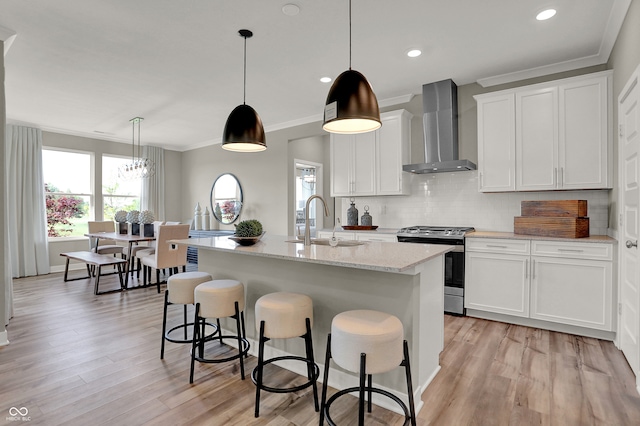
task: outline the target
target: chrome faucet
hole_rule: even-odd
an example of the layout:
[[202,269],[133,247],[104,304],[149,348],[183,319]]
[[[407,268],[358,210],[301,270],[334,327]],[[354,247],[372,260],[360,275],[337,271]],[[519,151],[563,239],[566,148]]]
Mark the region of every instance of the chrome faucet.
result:
[[307,246],[311,245],[310,229],[309,224],[309,208],[310,202],[314,199],[319,199],[322,203],[324,207],[325,212],[325,216],[329,216],[329,211],[327,205],[325,201],[321,196],[316,194],[309,197],[306,202],[305,211],[305,228],[304,241],[304,245]]

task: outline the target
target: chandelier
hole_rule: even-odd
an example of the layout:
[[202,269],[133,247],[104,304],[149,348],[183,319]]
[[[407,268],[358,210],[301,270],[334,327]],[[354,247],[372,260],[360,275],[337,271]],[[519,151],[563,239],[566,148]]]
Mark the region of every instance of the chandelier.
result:
[[[121,165],[118,169],[118,177],[128,180],[133,180],[149,178],[155,174],[155,164],[151,159],[141,157],[140,142],[140,125],[143,118],[137,117],[130,120],[132,124],[132,155],[131,162]],[[136,133],[136,124],[137,126],[137,157],[135,156],[136,150],[136,143],[135,139]]]

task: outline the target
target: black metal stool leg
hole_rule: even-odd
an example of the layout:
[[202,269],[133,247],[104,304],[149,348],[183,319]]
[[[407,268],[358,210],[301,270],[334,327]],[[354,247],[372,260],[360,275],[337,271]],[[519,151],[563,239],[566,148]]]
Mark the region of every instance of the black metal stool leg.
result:
[[243,345],[243,337],[241,333],[241,326],[239,306],[238,302],[236,300],[235,305],[235,315],[237,330],[237,334],[238,346],[239,356],[241,375],[241,379],[244,380],[245,378],[244,362]]
[[372,375],[368,374],[370,375],[367,375],[368,391],[368,412],[371,413],[372,409]]
[[196,302],[195,308],[193,329],[192,340],[191,360],[190,373],[190,383],[193,383],[194,369],[195,364],[196,348],[196,343],[200,337],[199,332],[198,326],[199,328],[198,320],[200,304]]
[[[164,304],[163,315],[162,337],[160,359],[163,359],[164,355],[165,344],[166,324],[167,318],[168,296],[169,292],[167,289],[165,292]],[[186,325],[186,320],[185,323]]]
[[[245,324],[244,313],[243,311],[239,314],[241,315],[242,333],[242,337],[246,339],[246,333]],[[248,358],[248,351],[245,355],[245,358]]]
[[319,425],[323,426],[324,423],[326,399],[328,383],[328,378],[330,365],[331,355],[331,333],[329,333],[327,337],[327,344],[325,360],[322,391],[320,413],[320,418]]
[[313,381],[312,387],[313,391],[314,399],[314,407],[316,412],[320,411],[319,410],[318,398],[317,381],[313,379],[315,375],[314,370],[315,361],[314,357],[312,337],[310,319],[306,317],[306,329],[307,331],[304,337],[306,350],[306,356],[308,360],[307,364],[308,376],[309,381]]
[[358,426],[364,426],[365,406],[364,408],[365,390],[366,354],[361,352],[360,361],[359,384],[359,415]]
[[404,353],[404,359],[402,363],[405,367],[407,382],[408,397],[409,403],[409,407],[411,419],[411,425],[416,426],[416,417],[413,392],[411,372],[410,366],[409,355],[408,344],[405,339],[403,343]]
[[264,353],[264,344],[266,339],[264,337],[264,332],[265,322],[261,320],[260,325],[259,343],[258,352],[258,359],[256,379],[256,386],[255,409],[254,416],[259,418],[260,392],[263,383]]
[[[184,327],[184,340],[187,340],[188,337],[187,332],[187,325],[188,321],[187,316],[187,304],[183,305],[183,309]],[[168,293],[168,290],[167,291]]]

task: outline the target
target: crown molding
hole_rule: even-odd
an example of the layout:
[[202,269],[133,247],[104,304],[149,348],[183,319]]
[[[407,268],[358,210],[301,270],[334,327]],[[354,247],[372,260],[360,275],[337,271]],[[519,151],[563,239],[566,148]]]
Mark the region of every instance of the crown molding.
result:
[[477,83],[483,87],[489,87],[542,76],[586,67],[604,64],[608,62],[610,56],[632,0],[615,0],[608,20],[603,35],[599,50],[597,54],[544,66],[478,79]]

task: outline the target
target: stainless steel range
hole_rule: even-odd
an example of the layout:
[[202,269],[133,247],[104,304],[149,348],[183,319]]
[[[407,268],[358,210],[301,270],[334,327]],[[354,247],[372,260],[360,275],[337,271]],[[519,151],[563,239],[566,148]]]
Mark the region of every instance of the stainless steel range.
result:
[[457,315],[465,315],[464,300],[464,280],[465,270],[464,265],[465,261],[464,248],[465,241],[464,238],[466,233],[474,231],[473,227],[451,227],[429,226],[411,226],[399,230],[397,234],[398,242],[418,243],[427,244],[443,244],[456,246],[454,250],[445,254],[444,300],[445,312]]

